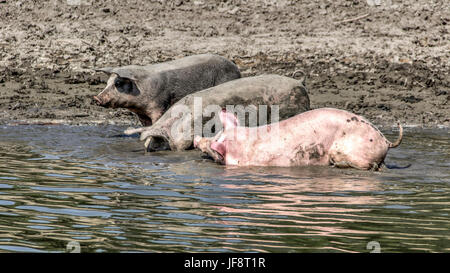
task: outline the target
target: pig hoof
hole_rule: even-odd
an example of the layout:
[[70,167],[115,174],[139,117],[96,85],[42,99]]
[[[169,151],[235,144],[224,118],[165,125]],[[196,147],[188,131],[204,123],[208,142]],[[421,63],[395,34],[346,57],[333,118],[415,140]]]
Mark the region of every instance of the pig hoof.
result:
[[150,137],[146,139],[144,145],[146,149],[147,150],[149,146],[152,139],[151,137]]

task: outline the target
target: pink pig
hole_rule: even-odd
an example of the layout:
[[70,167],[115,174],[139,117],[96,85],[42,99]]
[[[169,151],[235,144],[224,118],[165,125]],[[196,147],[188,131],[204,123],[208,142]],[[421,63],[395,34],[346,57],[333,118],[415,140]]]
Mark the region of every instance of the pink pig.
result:
[[302,113],[280,122],[258,127],[240,127],[238,121],[234,115],[223,110],[220,114],[220,119],[223,125],[224,130],[212,138],[204,138],[197,136],[194,141],[194,146],[211,156],[215,161],[226,165],[249,166],[293,166],[316,165],[332,165],[338,167],[351,167],[359,169],[369,169],[378,170],[382,163],[389,149],[397,147],[401,143],[403,130],[399,123],[399,138],[393,143],[389,142],[380,131],[364,118],[343,110],[328,108],[322,108]]

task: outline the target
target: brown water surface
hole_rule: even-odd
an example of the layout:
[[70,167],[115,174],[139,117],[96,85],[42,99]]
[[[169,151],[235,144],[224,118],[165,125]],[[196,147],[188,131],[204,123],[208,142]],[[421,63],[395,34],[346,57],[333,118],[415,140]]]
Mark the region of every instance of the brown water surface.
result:
[[[405,169],[389,169],[382,172],[366,172],[354,170],[341,170],[328,167],[278,168],[226,168],[204,158],[196,151],[144,154],[142,143],[136,138],[119,136],[124,128],[116,126],[0,126],[0,252],[66,252],[69,245],[79,245],[81,252],[343,252],[369,252],[368,243],[374,241],[379,244],[381,252],[450,251],[450,137],[448,129],[427,130],[408,128],[401,146],[389,152],[386,162],[393,167],[412,165]],[[395,139],[397,132],[387,133],[389,139]]]

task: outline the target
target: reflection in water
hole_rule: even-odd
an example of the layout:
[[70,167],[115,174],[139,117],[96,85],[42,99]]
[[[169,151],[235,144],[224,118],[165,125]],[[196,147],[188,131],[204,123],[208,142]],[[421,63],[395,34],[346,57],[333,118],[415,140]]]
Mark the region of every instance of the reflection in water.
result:
[[142,251],[149,252],[184,251],[199,251],[324,252],[367,252],[366,246],[369,241],[379,241],[382,252],[419,251],[449,251],[449,218],[450,146],[448,131],[433,131],[407,132],[401,147],[390,151],[387,161],[399,165],[413,164],[410,168],[389,170],[379,173],[323,167],[303,168],[240,168],[219,166],[204,158],[196,151],[145,154],[138,140],[131,138],[112,138],[124,128],[116,127],[36,126],[0,126],[0,252],[65,252],[68,241],[80,242],[82,252]]

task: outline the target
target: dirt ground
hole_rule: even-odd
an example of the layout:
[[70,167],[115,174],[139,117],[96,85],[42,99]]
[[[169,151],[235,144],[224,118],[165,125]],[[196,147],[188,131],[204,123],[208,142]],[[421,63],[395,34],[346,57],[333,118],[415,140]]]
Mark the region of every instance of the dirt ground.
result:
[[360,0],[310,1],[266,0],[177,0],[173,1],[125,0],[50,0],[46,1],[16,0],[0,0],[0,124],[53,123],[82,124],[115,124],[138,125],[138,119],[126,110],[105,109],[94,104],[92,97],[104,88],[107,76],[94,72],[93,68],[134,64],[140,65],[155,63],[200,53],[215,53],[233,60],[245,76],[273,73],[289,76],[297,69],[303,69],[308,75],[307,85],[313,108],[334,107],[348,110],[364,116],[379,126],[393,126],[398,119],[402,124],[429,127],[448,127],[450,123],[450,6],[447,0]]

